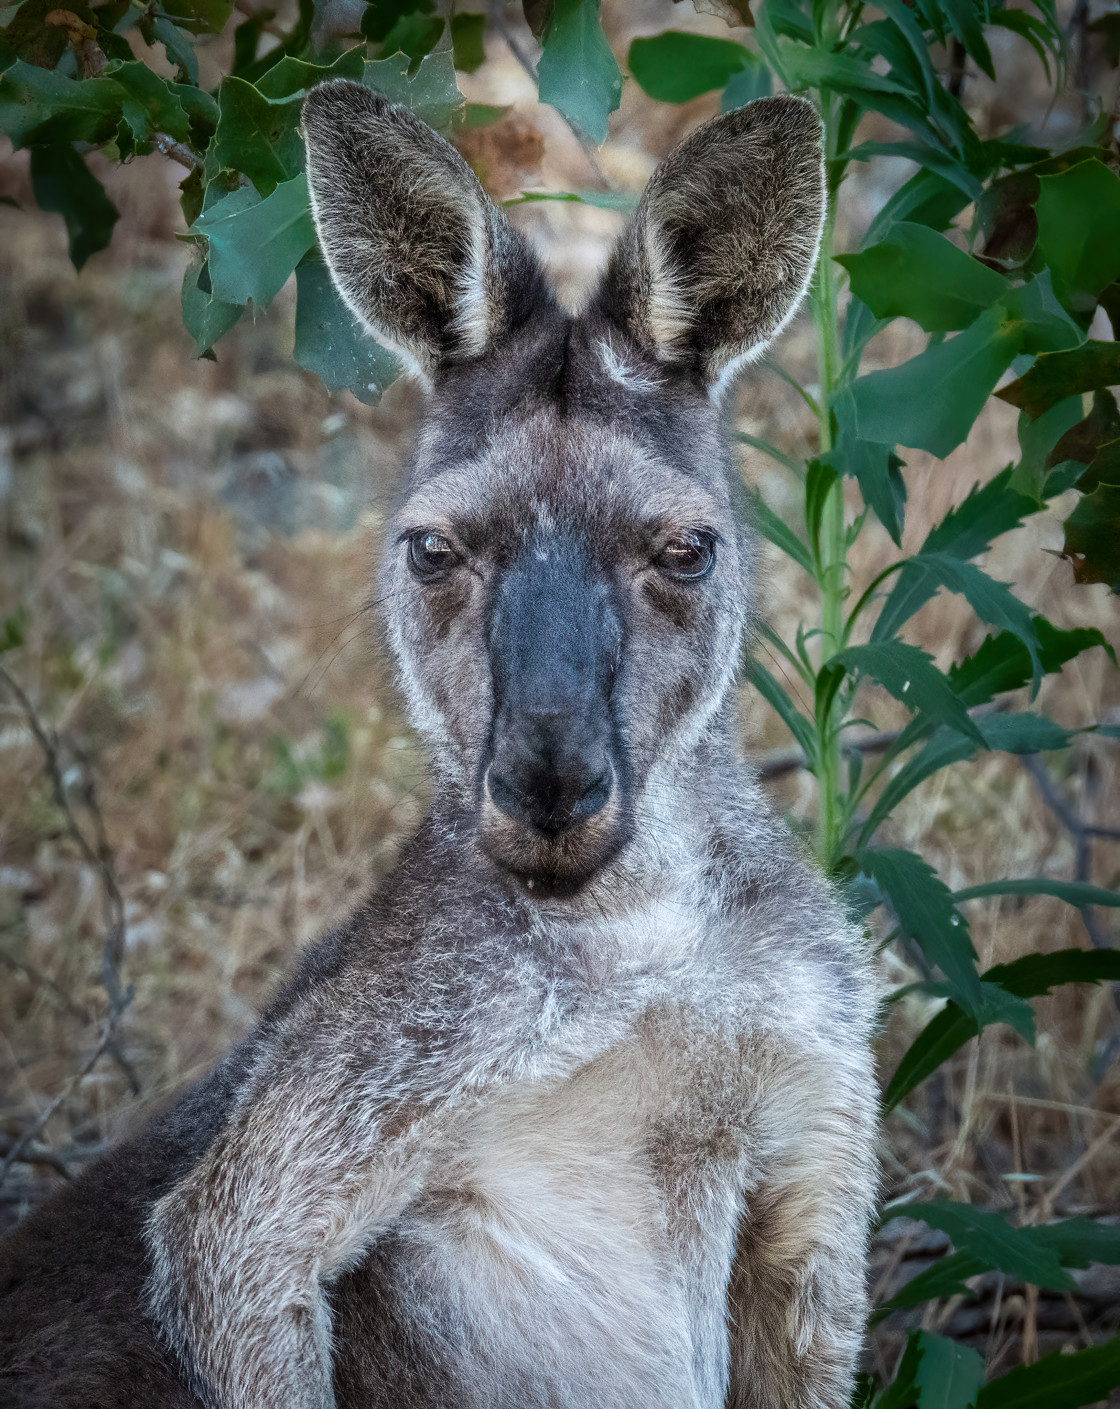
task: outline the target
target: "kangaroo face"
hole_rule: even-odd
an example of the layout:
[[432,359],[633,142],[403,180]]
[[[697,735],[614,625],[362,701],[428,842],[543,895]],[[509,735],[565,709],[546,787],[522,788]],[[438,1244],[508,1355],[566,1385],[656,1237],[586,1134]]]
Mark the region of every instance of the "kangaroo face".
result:
[[[391,634],[416,716],[426,730],[441,776],[469,791],[483,847],[492,858],[537,887],[555,891],[577,886],[619,850],[628,837],[636,804],[656,764],[686,749],[722,702],[734,677],[747,600],[745,542],[721,477],[713,486],[659,448],[649,427],[615,430],[603,415],[547,408],[511,416],[463,464],[439,455],[439,433],[424,437],[434,462],[397,513],[386,555],[386,588]],[[714,440],[708,399],[696,396],[697,433]]]
[[729,456],[721,435],[718,392],[791,314],[811,273],[823,207],[818,121],[797,99],[766,100],[703,127],[658,169],[587,310],[575,317],[558,308],[531,253],[443,139],[357,84],[332,83],[312,91],[305,109],[311,188],[323,248],[341,293],[358,316],[399,351],[432,390],[410,467],[408,492],[389,530],[382,585],[389,634],[413,715],[431,747],[438,785],[470,812],[482,850],[539,895],[574,893],[624,847],[659,781],[687,787],[688,757],[722,715],[735,678],[749,603],[749,539],[734,507]]

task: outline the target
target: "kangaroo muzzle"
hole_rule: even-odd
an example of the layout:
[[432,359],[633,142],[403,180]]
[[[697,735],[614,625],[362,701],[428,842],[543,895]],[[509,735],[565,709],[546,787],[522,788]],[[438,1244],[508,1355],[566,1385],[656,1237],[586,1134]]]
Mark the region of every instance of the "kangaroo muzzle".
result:
[[619,797],[625,773],[612,706],[613,688],[621,657],[622,635],[609,584],[577,542],[537,535],[498,580],[492,607],[489,639],[494,705],[489,756],[483,769],[481,807],[484,844],[494,859],[533,880],[581,884],[622,843],[618,833],[622,810]]

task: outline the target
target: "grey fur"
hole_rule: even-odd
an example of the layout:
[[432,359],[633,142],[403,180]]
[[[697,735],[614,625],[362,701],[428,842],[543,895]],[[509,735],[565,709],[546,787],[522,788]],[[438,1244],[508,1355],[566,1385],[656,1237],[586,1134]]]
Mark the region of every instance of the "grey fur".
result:
[[[251,1035],[192,1091],[18,1228],[0,1257],[0,1400],[16,1409],[330,1409],[838,1409],[847,1406],[865,1311],[864,1252],[875,1181],[874,987],[863,943],[768,807],[737,746],[736,668],[750,616],[751,546],[713,388],[791,315],[810,275],[821,206],[819,123],[798,99],[768,99],[706,125],[661,166],[589,309],[573,318],[548,294],[535,261],[443,139],[356,85],[336,82],[312,92],[306,107],[309,171],[322,244],[340,290],[365,321],[407,348],[433,385],[402,504],[389,531],[382,586],[388,634],[413,715],[431,747],[435,804],[389,881],[340,930],[313,946]],[[512,562],[575,544],[621,624],[609,693],[617,783],[601,813],[552,837],[529,833],[491,806],[486,775],[500,722],[487,640],[495,596]],[[671,581],[652,564],[669,537],[700,528],[716,537],[716,565],[702,582]],[[438,584],[419,584],[406,566],[408,535],[423,528],[447,536],[461,565]]]

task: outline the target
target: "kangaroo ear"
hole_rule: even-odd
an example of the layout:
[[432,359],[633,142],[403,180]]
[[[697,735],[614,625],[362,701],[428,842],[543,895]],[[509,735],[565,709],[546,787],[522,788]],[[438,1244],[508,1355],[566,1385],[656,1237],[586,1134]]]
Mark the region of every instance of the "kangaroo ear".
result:
[[357,83],[338,79],[316,87],[307,95],[302,118],[313,212],[323,254],[342,297],[360,321],[401,356],[410,371],[424,379],[442,363],[477,356],[550,298],[536,257],[490,201],[458,151],[406,109],[394,105]]
[[651,178],[632,222],[615,247],[593,307],[662,362],[695,371],[713,389],[722,389],[746,359],[757,356],[792,316],[807,289],[818,253],[826,204],[821,123],[814,109],[804,99],[782,96],[759,100],[704,124],[662,161]]

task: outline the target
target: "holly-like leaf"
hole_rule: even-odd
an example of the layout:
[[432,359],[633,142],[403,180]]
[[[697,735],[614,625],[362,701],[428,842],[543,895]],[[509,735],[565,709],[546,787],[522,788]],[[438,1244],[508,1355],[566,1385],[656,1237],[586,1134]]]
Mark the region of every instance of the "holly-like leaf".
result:
[[42,69],[16,59],[0,76],[0,128],[17,147],[81,141],[99,145],[113,137],[120,119],[124,91],[112,78],[103,77],[74,80],[57,71]]
[[944,236],[922,224],[898,222],[885,240],[856,254],[836,257],[848,271],[852,292],[872,309],[877,318],[908,317],[930,332],[964,329],[1009,290],[1006,280],[959,249]]
[[296,269],[297,297],[294,356],[299,365],[316,374],[330,392],[346,388],[368,405],[376,404],[384,390],[398,376],[399,368],[394,358],[364,329],[359,326],[339,295],[321,258],[314,254],[306,256]]
[[1035,419],[1051,407],[1079,393],[1120,384],[1120,343],[1090,340],[1078,348],[1041,354],[1027,372],[995,395]]
[[[230,168],[248,175],[262,196],[268,196],[280,183],[297,175],[303,168],[303,144],[298,133],[299,105],[295,99],[271,101],[263,96],[255,86],[235,76],[227,75],[222,80],[218,95],[219,119],[213,145],[206,160],[213,169]],[[297,62],[285,59],[281,64]]]
[[184,275],[181,297],[181,308],[184,327],[194,341],[196,356],[201,357],[209,353],[215,343],[233,327],[244,311],[242,305],[224,302],[215,297],[205,261],[198,259],[189,265]]
[[252,189],[241,187],[209,207],[191,228],[191,232],[205,236],[208,244],[208,263],[214,296],[223,302],[242,305],[251,300],[258,309],[266,307],[284,285],[301,258],[316,243],[306,177],[304,173],[279,185],[262,201]]
[[903,463],[891,445],[879,444],[856,437],[847,428],[841,427],[835,447],[821,460],[840,472],[855,478],[865,503],[870,507],[896,544],[901,546],[907,491],[902,473]]
[[1082,497],[1064,524],[1063,556],[1072,560],[1075,580],[1084,584],[1104,583],[1115,594],[1120,594],[1120,484],[1100,483],[1092,492]]
[[977,1020],[982,1015],[983,1001],[975,954],[966,920],[956,907],[949,889],[924,860],[914,853],[899,849],[875,849],[863,847],[854,852],[854,861],[861,871],[873,878],[890,901],[903,932],[915,940],[931,964],[938,966],[951,984],[957,1004]]
[[362,79],[363,84],[392,102],[404,105],[430,126],[438,130],[451,126],[462,114],[464,107],[463,97],[457,86],[452,55],[446,51],[427,54],[418,66],[413,66],[407,56],[399,54],[389,58],[365,63]]
[[1077,1409],[1107,1398],[1120,1382],[1120,1337],[1115,1337],[1105,1344],[1069,1354],[1058,1351],[1031,1365],[1021,1365],[988,1383],[978,1396],[977,1409]]
[[1120,276],[1120,178],[1099,160],[1088,160],[1059,173],[1039,177],[1040,193],[1035,207],[1039,226],[1038,246],[1040,254],[1052,271],[1055,289],[1070,311],[1087,316],[1095,305],[1097,296]]
[[275,101],[294,96],[321,82],[334,78],[346,78],[362,82],[365,68],[364,45],[358,45],[345,52],[329,65],[320,65],[287,55],[261,76],[253,86],[262,97]]
[[683,103],[709,91],[724,88],[731,78],[748,67],[750,56],[743,46],[732,41],[688,32],[668,31],[648,38],[637,38],[631,43],[627,61],[631,74],[640,87],[651,97],[660,101]]
[[576,128],[596,144],[604,142],[608,134],[608,115],[619,107],[622,88],[622,77],[601,25],[599,17],[599,0],[555,0],[538,67],[539,99],[554,107]]
[[943,458],[964,441],[985,402],[1019,351],[1022,337],[1019,321],[999,302],[957,336],[932,346],[901,366],[864,375],[842,390],[833,405],[841,427],[858,438],[881,444],[900,444],[926,450]]
[[948,725],[981,745],[984,737],[953,691],[946,678],[936,667],[931,656],[916,646],[894,640],[874,640],[862,645],[850,646],[833,656],[827,664],[843,666],[849,673],[874,680],[914,713],[920,711],[932,720]]
[[115,61],[106,68],[106,77],[112,78],[124,92],[120,110],[137,144],[147,144],[156,132],[165,133],[176,141],[189,142],[191,135],[189,117],[175,91],[182,85],[173,84],[155,74],[147,65],[139,61],[120,63]]
[[41,210],[61,214],[66,224],[70,258],[75,268],[80,270],[90,256],[108,245],[119,213],[86,163],[69,143],[46,146],[36,146],[31,149],[30,176],[36,201]]

